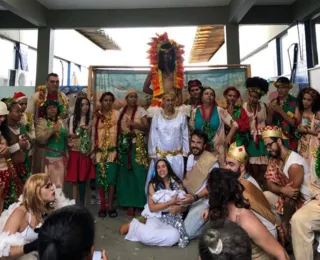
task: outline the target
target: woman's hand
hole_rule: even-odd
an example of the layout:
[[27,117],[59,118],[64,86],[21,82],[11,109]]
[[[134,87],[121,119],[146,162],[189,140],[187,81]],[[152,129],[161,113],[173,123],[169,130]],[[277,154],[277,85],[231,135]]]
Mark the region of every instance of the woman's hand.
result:
[[177,195],[174,197],[168,202],[169,206],[172,206],[177,204],[179,200],[178,197],[178,195]]
[[0,145],[0,155],[4,156],[9,154],[9,150],[8,146],[2,145]]
[[102,258],[100,259],[104,260],[108,260],[106,253],[106,252],[104,249],[102,252]]
[[210,210],[206,209],[202,211],[201,216],[201,217],[203,220],[207,220],[209,215],[209,211]]

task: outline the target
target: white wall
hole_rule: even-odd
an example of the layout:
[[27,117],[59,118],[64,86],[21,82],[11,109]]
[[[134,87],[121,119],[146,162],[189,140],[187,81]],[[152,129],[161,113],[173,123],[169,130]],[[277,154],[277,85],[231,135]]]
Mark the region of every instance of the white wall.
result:
[[[63,74],[63,85],[67,85],[67,80],[68,62],[71,62],[71,76],[70,83],[78,82],[79,85],[87,85],[88,73],[88,67],[91,65],[102,65],[106,63],[106,52],[89,40],[76,31],[74,30],[55,30],[54,39],[54,63],[53,70],[62,78]],[[9,72],[10,69],[14,69],[15,52],[14,50],[15,42],[19,42],[28,46],[29,46],[28,55],[29,72],[28,73],[27,85],[35,85],[37,58],[37,52],[38,30],[0,30],[0,86],[1,84],[1,78],[8,78]],[[76,74],[77,80],[72,79],[72,76]],[[82,68],[77,69],[75,63]],[[77,70],[76,73],[73,72]]]
[[284,31],[289,27],[285,25],[244,25],[239,27],[239,31],[240,53],[240,57],[243,58],[252,52],[256,50]]

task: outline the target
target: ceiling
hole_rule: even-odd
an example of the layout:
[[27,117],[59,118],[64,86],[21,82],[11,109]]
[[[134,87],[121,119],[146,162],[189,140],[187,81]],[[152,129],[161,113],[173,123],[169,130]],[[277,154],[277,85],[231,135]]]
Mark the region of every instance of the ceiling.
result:
[[[231,0],[129,0],[131,1],[125,0],[64,0],[36,0],[49,9],[114,9],[133,9],[156,8],[164,8],[187,7],[197,7],[220,6],[225,6],[229,4]],[[256,5],[287,5],[291,4],[297,0],[256,0]]]
[[230,0],[128,0],[90,0],[37,0],[42,4],[49,9],[129,9],[152,8],[163,8],[186,7],[195,7],[218,6],[224,6],[229,4]]
[[189,63],[195,63],[208,62],[220,48],[224,44],[225,40],[224,26],[199,26],[196,33],[191,51]]

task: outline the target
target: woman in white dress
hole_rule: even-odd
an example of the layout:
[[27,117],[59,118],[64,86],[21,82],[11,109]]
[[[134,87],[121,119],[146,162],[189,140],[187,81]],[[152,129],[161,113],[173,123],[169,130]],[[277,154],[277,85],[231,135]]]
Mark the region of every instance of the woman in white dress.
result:
[[177,205],[178,199],[183,198],[185,193],[180,180],[173,171],[168,161],[162,158],[155,163],[155,173],[149,184],[148,202],[145,206],[142,216],[146,217],[146,223],[141,223],[138,219],[133,219],[130,224],[123,224],[120,229],[120,234],[127,234],[125,239],[132,241],[138,241],[146,245],[163,246],[172,246],[178,243],[180,247],[186,247],[188,240],[183,223],[182,214],[187,208]]
[[57,208],[68,205],[74,204],[74,201],[67,200],[60,189],[55,189],[50,178],[47,174],[35,174],[28,179],[24,187],[23,193],[18,202],[11,205],[8,210],[4,211],[0,219],[0,257],[8,256],[21,259],[37,259],[35,253],[30,253],[37,249],[36,238],[37,240],[38,235],[35,231],[36,228],[40,227],[43,222],[43,218]]

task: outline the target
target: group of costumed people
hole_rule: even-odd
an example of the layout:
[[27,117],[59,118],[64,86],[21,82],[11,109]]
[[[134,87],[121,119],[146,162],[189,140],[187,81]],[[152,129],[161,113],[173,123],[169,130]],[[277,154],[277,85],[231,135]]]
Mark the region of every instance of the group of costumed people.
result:
[[[318,137],[320,114],[320,94],[313,88],[302,89],[297,98],[289,94],[293,86],[287,78],[281,76],[273,84],[279,95],[267,105],[260,99],[269,92],[269,84],[264,78],[256,77],[246,79],[247,102],[241,103],[240,85],[227,87],[223,93],[226,103],[224,107],[217,105],[215,89],[203,86],[200,80],[194,79],[188,82],[189,99],[184,102],[182,93],[184,86],[183,47],[164,34],[152,39],[149,52],[152,68],[145,81],[143,91],[153,96],[151,106],[146,110],[138,105],[138,93],[136,89],[127,89],[125,96],[126,105],[118,111],[113,108],[116,97],[112,92],[103,92],[91,113],[91,103],[84,92],[78,95],[74,110],[70,112],[67,98],[59,89],[59,76],[53,73],[48,75],[46,86],[41,86],[29,101],[23,93],[15,93],[14,97],[0,101],[0,122],[1,140],[0,210],[9,208],[5,216],[12,211],[9,206],[17,201],[24,188],[26,193],[28,181],[39,173],[45,173],[49,181],[45,181],[49,189],[53,183],[57,189],[62,189],[65,181],[72,182],[74,199],[84,205],[86,196],[88,180],[95,180],[100,199],[99,217],[117,217],[116,206],[126,208],[128,217],[138,217],[120,227],[120,234],[126,234],[126,240],[139,241],[148,245],[186,247],[189,241],[198,237],[210,224],[230,221],[239,225],[248,235],[251,241],[252,259],[289,259],[285,250],[292,246],[296,259],[313,259],[313,245],[319,225],[320,173],[319,162],[320,158]],[[23,233],[26,226],[35,228],[42,220],[42,216],[28,215],[31,212],[50,213],[47,208],[35,211],[23,202],[20,211],[27,215],[23,224],[12,231],[4,226],[3,231]],[[43,197],[42,206],[54,200]],[[222,253],[218,250],[209,250],[212,255]],[[316,214],[308,214],[309,210]]]

